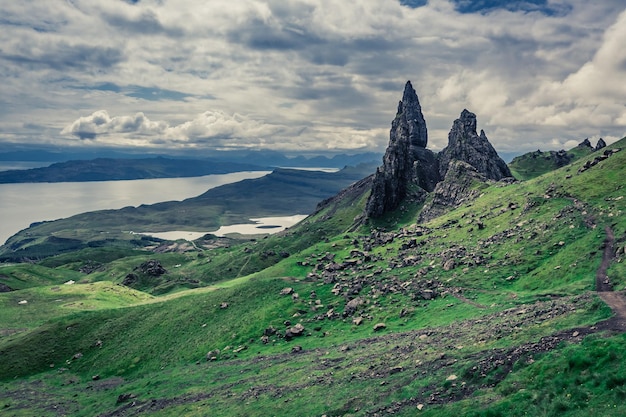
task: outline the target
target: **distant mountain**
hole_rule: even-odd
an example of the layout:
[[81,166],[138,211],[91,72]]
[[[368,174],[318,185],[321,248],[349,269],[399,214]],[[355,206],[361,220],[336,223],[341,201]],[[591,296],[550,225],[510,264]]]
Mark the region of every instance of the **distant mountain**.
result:
[[265,150],[255,151],[214,151],[191,158],[183,156],[168,156],[156,155],[147,157],[134,154],[113,151],[91,152],[60,152],[45,150],[17,150],[0,154],[0,162],[38,162],[42,165],[46,162],[55,162],[50,166],[26,169],[13,169],[0,172],[0,183],[51,182],[72,182],[164,178],[187,177],[243,171],[270,170],[277,167],[296,168],[339,168],[380,161],[382,154],[372,153],[364,153],[351,155],[341,154],[331,156],[287,156],[279,152]]
[[55,163],[47,167],[19,170],[12,170],[0,172],[0,183],[64,182],[74,182],[124,180],[159,178],[190,177],[214,174],[222,174],[243,171],[250,171],[269,170],[269,168],[257,165],[206,159],[202,160],[173,159],[158,157],[156,158],[134,159],[119,159],[103,158]]
[[80,160],[88,160],[101,158],[118,159],[136,159],[162,157],[173,159],[202,159],[217,160],[229,162],[248,163],[252,160],[258,165],[278,167],[284,166],[301,167],[328,167],[341,168],[347,165],[354,166],[364,162],[379,161],[383,153],[370,152],[351,154],[321,155],[287,155],[278,151],[266,150],[244,150],[224,151],[200,150],[193,153],[184,152],[178,153],[172,151],[151,153],[113,150],[109,149],[99,149],[81,150],[62,148],[56,149],[22,148],[0,152],[0,161],[56,162],[60,162]]
[[221,160],[237,162],[246,161],[254,161],[259,164],[276,167],[312,167],[335,168],[341,168],[345,166],[355,166],[362,163],[376,162],[380,161],[382,154],[370,152],[350,155],[346,154],[339,154],[331,157],[325,156],[311,156],[309,157],[301,155],[295,156],[288,156],[279,152],[267,150],[258,150],[260,151],[242,152],[238,151],[220,152],[212,152],[211,156]]

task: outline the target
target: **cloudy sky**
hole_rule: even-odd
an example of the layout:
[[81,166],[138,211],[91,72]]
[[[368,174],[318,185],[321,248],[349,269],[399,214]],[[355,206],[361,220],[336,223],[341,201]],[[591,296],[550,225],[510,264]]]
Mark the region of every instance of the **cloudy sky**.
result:
[[410,79],[419,96],[429,130],[429,147],[436,150],[445,146],[452,122],[465,108],[477,114],[479,124],[500,153],[568,148],[589,137],[593,142],[602,136],[609,144],[626,135],[626,12],[624,0],[537,0],[515,1],[476,0],[81,0],[0,0],[0,151],[16,144],[136,148],[147,150],[270,149],[299,153],[384,151],[390,127],[405,82]]

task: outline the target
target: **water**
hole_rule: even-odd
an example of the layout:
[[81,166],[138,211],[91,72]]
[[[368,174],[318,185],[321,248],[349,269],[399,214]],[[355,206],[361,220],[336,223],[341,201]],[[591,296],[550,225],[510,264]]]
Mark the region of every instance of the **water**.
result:
[[218,230],[209,232],[194,231],[194,232],[187,231],[151,232],[145,232],[137,233],[148,235],[167,240],[175,240],[182,239],[191,241],[200,238],[208,233],[222,237],[231,234],[245,234],[249,235],[262,234],[273,234],[284,230],[303,220],[308,215],[293,215],[291,216],[267,217],[250,219],[251,223],[229,225],[225,226],[221,226]]
[[152,204],[165,201],[177,201],[197,196],[214,187],[247,179],[258,178],[267,175],[270,171],[255,171],[197,177],[93,182],[40,183],[0,184],[0,242],[4,243],[10,236],[27,227],[34,222],[65,218],[80,213],[105,209],[117,209],[129,206],[138,206],[142,204]]

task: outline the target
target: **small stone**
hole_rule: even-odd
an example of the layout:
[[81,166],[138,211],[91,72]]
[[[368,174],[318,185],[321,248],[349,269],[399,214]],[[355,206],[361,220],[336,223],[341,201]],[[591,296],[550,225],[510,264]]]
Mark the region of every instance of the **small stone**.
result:
[[424,408],[424,405],[422,404],[418,404],[416,408],[420,411]]
[[446,381],[454,381],[458,379],[458,377],[454,374],[451,375],[446,378]]

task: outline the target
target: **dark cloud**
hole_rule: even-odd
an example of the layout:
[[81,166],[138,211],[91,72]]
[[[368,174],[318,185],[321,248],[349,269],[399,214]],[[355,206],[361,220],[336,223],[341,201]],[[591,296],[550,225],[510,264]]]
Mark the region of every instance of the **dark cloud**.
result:
[[324,44],[326,41],[315,34],[307,32],[306,28],[295,25],[279,23],[272,24],[259,19],[255,18],[231,30],[228,36],[229,40],[234,43],[241,44],[253,49],[266,50],[294,50],[306,48],[312,45]]
[[110,25],[127,33],[143,35],[164,35],[176,37],[182,36],[184,32],[181,28],[164,26],[154,12],[150,10],[146,10],[137,16],[128,16],[118,13],[107,13],[103,14],[103,19]]
[[61,43],[44,45],[36,50],[26,47],[20,48],[21,53],[10,53],[0,49],[0,58],[31,69],[51,69],[59,71],[75,69],[76,70],[98,70],[107,69],[115,66],[125,59],[123,52],[117,48],[105,47],[81,44],[73,45],[62,41]]

